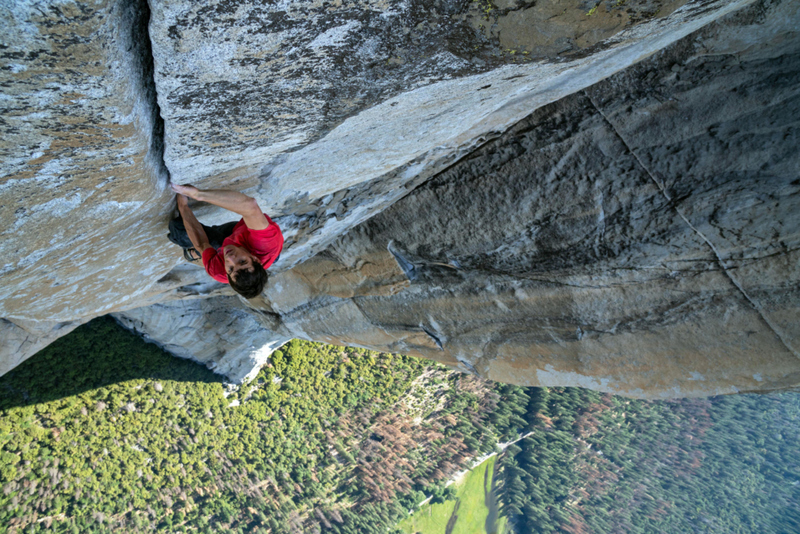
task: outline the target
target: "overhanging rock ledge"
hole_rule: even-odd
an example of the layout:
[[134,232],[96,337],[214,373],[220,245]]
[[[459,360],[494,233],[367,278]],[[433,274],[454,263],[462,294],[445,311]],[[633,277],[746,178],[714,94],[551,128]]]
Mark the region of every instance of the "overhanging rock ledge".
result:
[[[616,12],[610,2],[593,30],[582,27],[548,42],[513,31],[513,9],[482,29],[472,24],[470,6],[457,2],[415,7],[406,2],[325,8],[292,2],[275,5],[165,2],[144,2],[110,2],[96,13],[71,2],[54,2],[44,11],[24,2],[8,9],[3,75],[5,100],[16,103],[5,118],[4,173],[0,187],[4,258],[0,315],[8,335],[0,359],[4,373],[46,343],[94,316],[109,313],[179,356],[196,358],[239,382],[252,375],[271,350],[293,337],[420,355],[488,378],[525,385],[572,385],[639,397],[659,398],[795,388],[800,381],[799,270],[800,186],[797,128],[800,111],[800,49],[798,5],[791,2],[741,2],[635,3]],[[174,180],[206,187],[237,187],[254,195],[285,230],[288,242],[263,299],[246,304],[183,260],[163,237],[171,207],[161,155]],[[144,17],[148,15],[153,67],[136,55]],[[201,208],[203,220],[221,222],[226,214]],[[501,45],[514,41],[515,55]]]

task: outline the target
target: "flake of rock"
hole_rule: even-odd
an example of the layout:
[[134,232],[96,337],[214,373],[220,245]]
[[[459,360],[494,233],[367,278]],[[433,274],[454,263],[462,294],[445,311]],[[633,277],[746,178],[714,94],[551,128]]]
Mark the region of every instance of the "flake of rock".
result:
[[227,377],[231,381],[238,384],[252,380],[272,352],[291,338],[264,327],[275,325],[259,320],[259,315],[251,315],[236,297],[221,297],[213,299],[199,299],[176,301],[135,309],[113,314],[114,318],[123,326],[141,335],[177,356],[194,360]]

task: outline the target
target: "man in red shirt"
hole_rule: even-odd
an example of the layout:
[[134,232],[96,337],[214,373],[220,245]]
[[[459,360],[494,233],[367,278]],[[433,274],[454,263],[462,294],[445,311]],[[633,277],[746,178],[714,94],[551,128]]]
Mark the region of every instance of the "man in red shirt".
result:
[[[203,265],[210,276],[221,283],[229,283],[235,291],[248,299],[258,296],[263,290],[268,279],[266,271],[280,255],[284,241],[280,228],[259,207],[256,200],[239,192],[227,190],[202,190],[190,185],[171,184],[172,189],[177,193],[177,204],[189,239],[194,247],[202,256]],[[188,205],[188,198],[213,204],[241,215],[242,219],[234,226],[231,234],[223,239],[220,248],[211,247],[208,236],[203,226],[197,219]]]

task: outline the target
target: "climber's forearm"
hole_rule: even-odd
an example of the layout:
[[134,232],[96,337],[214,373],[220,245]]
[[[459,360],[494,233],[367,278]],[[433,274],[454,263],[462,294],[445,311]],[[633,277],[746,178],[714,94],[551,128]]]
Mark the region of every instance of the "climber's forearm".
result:
[[208,240],[207,234],[189,206],[185,196],[181,199],[182,195],[178,195],[178,206],[187,234],[195,249],[202,254],[205,249],[211,247]]
[[190,185],[171,184],[172,189],[179,194],[185,195],[196,200],[210,203],[236,213],[242,216],[248,228],[252,230],[260,230],[268,228],[268,223],[256,200],[240,192],[229,190],[202,190]]
[[262,214],[256,200],[238,191],[226,190],[198,190],[195,199],[215,205],[234,212],[244,217]]

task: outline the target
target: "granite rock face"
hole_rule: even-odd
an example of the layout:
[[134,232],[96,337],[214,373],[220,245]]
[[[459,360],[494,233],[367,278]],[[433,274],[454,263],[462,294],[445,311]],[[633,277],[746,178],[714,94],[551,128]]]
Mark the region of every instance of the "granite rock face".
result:
[[[169,1],[105,3],[90,7],[69,2],[17,3],[3,20],[12,20],[3,43],[4,149],[0,194],[6,265],[1,274],[0,316],[12,342],[1,357],[7,370],[70,327],[105,312],[181,357],[193,357],[238,382],[252,376],[271,350],[293,337],[420,355],[498,380],[527,385],[577,385],[638,397],[690,396],[796,387],[800,377],[798,314],[798,75],[800,71],[797,4],[789,2],[630,2],[624,7],[612,2],[551,13],[554,3],[477,2],[199,3]],[[236,187],[254,195],[285,231],[286,245],[263,297],[244,303],[180,256],[163,235],[173,206],[166,190],[168,172],[174,181],[208,187]],[[212,207],[197,206],[202,221],[217,224],[230,216]],[[549,33],[535,30],[550,15],[556,18]],[[27,147],[14,160],[13,147]]]
[[[473,4],[456,0],[429,2],[256,3],[221,0],[200,5],[193,2],[170,0],[154,5],[151,24],[158,98],[165,125],[165,160],[176,182],[247,189],[269,213],[283,218],[287,241],[282,257],[284,268],[296,265],[323,251],[334,239],[391,205],[417,186],[540,107],[590,85],[638,61],[748,2],[698,2],[665,18],[652,18],[627,26],[594,50],[540,63],[511,53],[471,24]],[[212,212],[204,215],[216,224],[228,215]]]
[[298,303],[285,296],[308,293],[303,284],[293,284],[290,275],[316,269],[312,260],[279,277],[266,293],[290,330],[309,338],[419,355],[497,380],[526,385],[576,385],[638,397],[674,397],[794,388],[800,378],[800,333],[797,329],[800,227],[800,191],[797,122],[800,117],[800,45],[794,33],[797,9],[786,4],[790,15],[769,20],[759,8],[748,10],[685,40],[611,78],[543,108],[332,245],[326,253],[344,265],[358,265],[365,251],[395,256],[410,280],[410,287],[394,295],[333,298],[323,292],[315,299]]
[[80,325],[81,321],[75,321],[62,323],[56,322],[0,319],[0,338],[2,342],[0,346],[0,375],[4,374],[57,339],[67,334]]
[[166,186],[168,177],[162,158],[163,147],[152,79],[152,62],[146,30],[147,17],[146,4],[119,1],[94,3],[19,1],[0,5],[0,81],[2,102],[0,188],[0,318],[57,322],[83,320],[120,307],[142,294],[177,263],[179,255],[164,248],[163,222],[171,208]]

